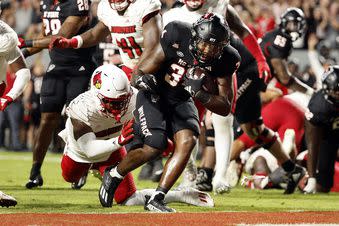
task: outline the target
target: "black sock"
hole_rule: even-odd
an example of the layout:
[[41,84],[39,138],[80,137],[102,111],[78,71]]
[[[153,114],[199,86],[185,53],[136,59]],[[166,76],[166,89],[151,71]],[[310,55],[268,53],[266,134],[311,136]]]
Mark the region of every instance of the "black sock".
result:
[[43,163],[39,163],[37,162],[33,164],[31,169],[30,178],[32,181],[39,173],[40,175],[40,171],[42,164]]
[[294,170],[295,168],[295,163],[293,162],[289,159],[290,160],[288,160],[283,163],[282,162],[282,167],[286,172],[290,172]]
[[170,190],[169,189],[163,188],[159,186],[158,186],[156,190],[156,192],[160,192],[166,194],[168,194],[166,193]]

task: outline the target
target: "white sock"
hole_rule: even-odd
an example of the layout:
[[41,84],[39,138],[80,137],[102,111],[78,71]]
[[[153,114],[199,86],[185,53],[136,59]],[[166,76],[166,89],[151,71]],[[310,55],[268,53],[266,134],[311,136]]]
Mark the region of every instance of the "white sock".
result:
[[215,133],[215,146],[216,156],[215,175],[213,179],[213,184],[217,183],[221,181],[226,181],[226,176],[227,170],[229,163],[231,146],[233,141],[233,115],[229,115],[225,117],[212,113],[212,120]]
[[115,168],[111,169],[110,174],[112,177],[116,177],[120,179],[123,179],[125,177],[123,176],[122,175],[118,173],[117,168],[118,167],[113,167]]

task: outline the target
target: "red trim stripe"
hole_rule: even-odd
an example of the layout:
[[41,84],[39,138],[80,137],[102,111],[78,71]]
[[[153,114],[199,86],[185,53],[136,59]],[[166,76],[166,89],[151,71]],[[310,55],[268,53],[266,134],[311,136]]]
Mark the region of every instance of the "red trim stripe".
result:
[[161,10],[157,10],[148,14],[142,18],[142,25],[149,21],[150,19],[157,15],[160,11]]
[[237,92],[237,81],[236,72],[232,75],[233,83],[233,92],[234,94],[233,99],[231,105],[231,113],[234,114],[236,108]]

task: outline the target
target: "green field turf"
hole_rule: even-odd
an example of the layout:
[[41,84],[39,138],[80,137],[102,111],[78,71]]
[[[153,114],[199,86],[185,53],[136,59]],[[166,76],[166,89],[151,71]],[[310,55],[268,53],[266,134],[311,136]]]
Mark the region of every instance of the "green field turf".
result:
[[[101,213],[124,212],[142,212],[144,211],[142,206],[127,207],[123,206],[115,206],[112,208],[101,208],[98,198],[98,189],[100,184],[99,179],[89,176],[87,183],[81,190],[74,190],[70,189],[70,184],[63,181],[61,174],[60,164],[61,154],[48,154],[42,169],[42,173],[44,180],[44,187],[33,190],[29,190],[24,187],[27,181],[31,165],[32,154],[29,152],[8,152],[0,151],[0,190],[14,196],[18,201],[18,205],[13,208],[0,208],[0,213],[38,212],[39,213],[49,212],[58,213]],[[184,204],[170,204],[170,206],[181,212],[218,211],[297,211],[310,210],[314,211],[335,210],[339,210],[339,193],[308,195],[304,195],[298,192],[292,195],[287,196],[282,194],[283,190],[272,190],[258,191],[250,190],[240,187],[236,187],[228,194],[213,196],[215,203],[215,208],[204,208],[191,206]],[[147,182],[140,182],[136,181],[138,189],[147,188],[155,188],[157,183]],[[137,170],[134,175],[139,171]]]

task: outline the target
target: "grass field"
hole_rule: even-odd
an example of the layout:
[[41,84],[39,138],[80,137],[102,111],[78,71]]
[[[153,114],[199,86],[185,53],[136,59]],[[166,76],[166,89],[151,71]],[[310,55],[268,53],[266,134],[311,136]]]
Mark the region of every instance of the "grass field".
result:
[[[74,190],[70,189],[70,184],[63,181],[61,174],[60,164],[61,154],[48,154],[42,169],[42,173],[44,180],[44,187],[32,190],[28,190],[24,186],[27,181],[30,169],[32,153],[28,152],[8,152],[0,151],[0,190],[14,196],[18,201],[18,205],[14,208],[1,208],[0,213],[93,213],[132,212],[144,212],[142,206],[127,207],[123,206],[115,206],[112,208],[102,208],[98,200],[98,189],[100,184],[99,179],[89,176],[87,184],[80,190]],[[228,194],[213,196],[215,203],[215,209],[190,206],[185,204],[171,204],[170,206],[181,212],[232,211],[268,211],[272,212],[281,211],[339,211],[339,193],[308,195],[304,195],[298,192],[292,195],[287,196],[282,194],[282,190],[272,190],[258,191],[250,190],[240,187],[236,187]],[[157,183],[136,181],[137,189],[148,188],[155,188]]]

